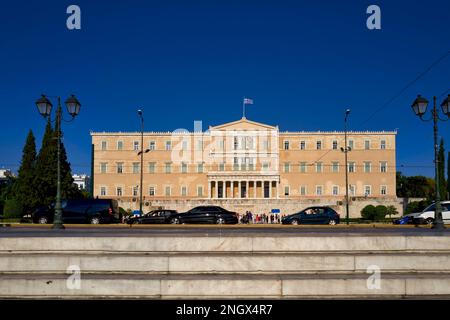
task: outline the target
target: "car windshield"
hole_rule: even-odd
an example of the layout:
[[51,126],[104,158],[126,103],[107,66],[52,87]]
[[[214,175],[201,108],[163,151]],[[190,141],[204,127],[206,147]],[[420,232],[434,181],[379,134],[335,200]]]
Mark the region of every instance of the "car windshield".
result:
[[431,205],[425,208],[422,212],[430,211],[434,211],[435,209],[435,204],[431,204]]

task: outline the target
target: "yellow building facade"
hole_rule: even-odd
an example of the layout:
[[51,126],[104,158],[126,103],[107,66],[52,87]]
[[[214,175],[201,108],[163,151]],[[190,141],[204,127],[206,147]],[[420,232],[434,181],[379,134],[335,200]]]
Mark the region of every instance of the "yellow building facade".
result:
[[[141,169],[139,151],[144,149],[143,182],[144,206],[151,207],[153,202],[164,201],[168,204],[183,201],[203,200],[224,205],[228,203],[251,203],[260,200],[296,200],[315,199],[315,204],[322,199],[334,202],[343,201],[345,196],[345,169],[344,154],[341,150],[344,146],[344,132],[330,131],[300,132],[281,132],[278,127],[244,119],[211,127],[205,132],[197,121],[193,131],[179,129],[172,132],[145,132],[141,147],[141,132],[92,132],[93,156],[93,196],[118,199],[124,208],[138,208]],[[349,197],[357,198],[395,199],[396,195],[395,131],[359,132],[348,131],[348,165]]]

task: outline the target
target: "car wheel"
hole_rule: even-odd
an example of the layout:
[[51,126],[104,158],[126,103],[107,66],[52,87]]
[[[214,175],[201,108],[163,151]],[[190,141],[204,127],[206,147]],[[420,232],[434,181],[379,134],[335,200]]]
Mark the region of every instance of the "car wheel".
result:
[[177,218],[173,218],[170,220],[170,224],[180,224],[180,220]]
[[330,225],[336,225],[336,220],[332,219],[330,219],[328,223]]
[[434,220],[433,218],[427,218],[425,221],[426,224],[429,225],[433,224]]
[[48,224],[48,218],[46,217],[40,217],[38,221],[39,224]]
[[90,219],[90,224],[100,224],[100,218],[96,217],[94,217]]
[[220,217],[216,219],[216,224],[225,224],[225,219],[221,217]]
[[291,225],[299,225],[300,223],[298,219],[294,219],[291,221]]

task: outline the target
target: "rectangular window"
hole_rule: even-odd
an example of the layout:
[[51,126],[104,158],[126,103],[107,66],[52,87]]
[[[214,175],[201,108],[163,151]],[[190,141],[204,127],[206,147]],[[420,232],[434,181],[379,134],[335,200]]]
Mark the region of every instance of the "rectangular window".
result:
[[198,186],[197,189],[197,196],[202,197],[203,195],[203,186]]
[[102,196],[106,196],[107,194],[106,187],[101,187],[100,190],[100,195]]
[[370,140],[365,140],[364,142],[364,146],[365,150],[369,150],[370,148]]
[[171,144],[172,146],[171,141],[166,141],[165,145],[165,149],[166,151],[170,151],[171,149]]
[[351,196],[355,196],[356,194],[356,186],[354,185],[349,185],[349,193]]
[[381,186],[380,187],[380,194],[382,195],[386,195],[387,193],[387,186],[383,185]]
[[184,141],[183,139],[182,144],[182,149],[183,151],[187,151],[188,149],[188,141]]
[[263,151],[267,151],[269,148],[269,143],[267,139],[264,139],[262,142],[262,147],[263,145],[262,149]]
[[204,164],[203,163],[199,163],[197,166],[197,172],[199,173],[203,173],[204,168]]
[[364,188],[364,195],[366,196],[370,196],[371,194],[371,186],[369,185],[365,185]]
[[155,196],[156,193],[155,188],[154,186],[150,186],[149,189],[149,196]]
[[187,173],[188,171],[188,167],[187,163],[183,162],[181,164],[181,172],[183,173]]
[[123,172],[123,163],[117,163],[117,172],[118,174],[122,174]]
[[150,162],[149,165],[149,173],[155,173],[156,163],[154,162]]
[[222,137],[219,141],[219,150],[224,150],[224,141]]
[[139,187],[137,186],[136,186],[132,188],[132,192],[133,196],[136,196],[134,197],[138,196],[139,191]]
[[118,196],[122,196],[123,191],[122,193],[122,187],[117,187],[116,191],[116,195]]
[[239,140],[237,136],[236,137],[235,135],[234,140],[233,142],[234,150],[238,150],[239,146]]
[[337,140],[333,140],[332,144],[332,148],[333,150],[337,150],[338,148],[338,141]]
[[318,173],[322,173],[323,169],[322,162],[317,162],[316,165],[316,172]]
[[252,158],[248,158],[249,160],[248,166],[249,166],[248,170],[251,171],[255,170],[254,161],[254,159]]
[[234,157],[233,169],[234,171],[238,171],[239,169],[239,159],[236,157]]
[[387,172],[387,162],[380,162],[380,172],[385,173]]
[[150,141],[149,144],[149,150],[155,150],[156,148],[156,142],[154,141]]
[[384,150],[385,148],[386,150],[386,140],[381,140],[380,145],[380,149]]
[[225,163],[220,163],[219,166],[219,171],[225,171]]
[[181,195],[183,196],[187,196],[187,187],[186,186],[182,186],[181,189]]
[[348,162],[348,172],[351,173],[352,173],[356,171],[355,168],[356,168],[355,166],[355,162]]
[[284,163],[284,171],[285,173],[289,173],[290,171],[290,164],[291,163],[288,162]]
[[332,172],[336,173],[339,172],[339,162],[332,162]]
[[106,173],[107,171],[107,163],[100,163],[100,172],[102,173]]
[[263,170],[268,171],[269,169],[269,162],[264,162],[263,165]]
[[371,162],[364,162],[364,172],[366,173],[370,173],[371,171]]
[[165,172],[166,174],[171,173],[172,165],[170,162],[166,162],[168,163],[165,163]]
[[165,196],[171,196],[171,187],[170,186],[166,186],[165,189]]
[[300,141],[300,150],[305,150],[306,148],[306,146],[305,141]]
[[123,150],[123,141],[118,141],[117,144],[117,150]]
[[289,142],[290,141],[286,140],[284,142],[284,150],[289,150]]
[[336,196],[339,195],[339,187],[337,186],[333,186],[332,189],[332,195]]
[[102,141],[101,144],[101,150],[103,151],[107,150],[107,142],[106,141]]
[[284,194],[285,196],[289,196],[290,192],[290,187],[289,186],[285,186],[284,189]]
[[198,151],[202,151],[203,149],[203,142],[202,140],[198,140],[197,143],[197,149]]
[[300,195],[305,196],[306,194],[306,186],[302,185],[304,186],[300,186]]
[[318,196],[322,195],[323,191],[323,187],[321,186],[316,186],[316,195],[320,195]]
[[352,151],[354,148],[354,141],[353,140],[349,140],[348,142],[348,146]]
[[133,163],[132,166],[133,174],[136,174],[140,172],[140,164],[138,163]]
[[317,150],[321,150],[322,148],[322,141],[317,141],[316,144],[316,148]]
[[306,162],[300,162],[299,171],[302,173],[306,173],[307,171],[307,169]]
[[135,151],[139,151],[139,141],[134,141],[133,144],[133,150]]

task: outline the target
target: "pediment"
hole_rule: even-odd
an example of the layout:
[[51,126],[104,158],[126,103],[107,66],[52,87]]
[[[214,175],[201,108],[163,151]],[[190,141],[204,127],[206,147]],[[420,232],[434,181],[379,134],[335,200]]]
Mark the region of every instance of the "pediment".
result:
[[217,130],[278,130],[278,127],[265,124],[249,120],[245,118],[236,121],[225,123],[221,125],[216,126],[212,126],[210,127],[210,131]]

